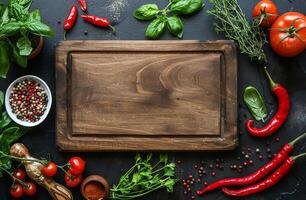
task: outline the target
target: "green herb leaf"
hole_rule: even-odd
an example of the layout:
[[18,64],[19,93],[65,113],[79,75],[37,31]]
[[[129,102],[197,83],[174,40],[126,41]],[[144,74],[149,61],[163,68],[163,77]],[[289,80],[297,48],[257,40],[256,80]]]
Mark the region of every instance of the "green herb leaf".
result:
[[50,37],[54,35],[54,33],[51,28],[47,25],[37,20],[31,20],[33,21],[28,21],[27,23],[27,27],[31,33],[32,32],[34,34],[41,36],[43,36]]
[[27,66],[27,56],[21,56],[19,52],[17,47],[14,44],[13,47],[13,59],[16,64],[24,68],[28,67]]
[[161,154],[159,158],[161,163],[167,163],[168,161],[168,156],[165,154]]
[[26,133],[26,129],[20,127],[12,126],[13,127],[6,128],[2,133],[0,136],[0,144],[3,143],[8,143],[6,144],[10,145],[18,140]]
[[35,10],[34,11],[30,13],[29,18],[30,21],[36,21],[34,20],[38,21],[41,21],[41,14],[39,10],[37,9]]
[[11,120],[11,119],[7,113],[8,112],[3,112],[1,117],[0,120],[0,129],[2,129],[6,127],[6,126],[10,124]]
[[174,1],[174,2],[171,6],[170,10],[174,13],[181,14],[191,14],[198,11],[204,7],[204,1],[202,0],[182,0],[178,1]]
[[28,37],[22,37],[20,38],[19,38],[16,44],[16,45],[19,50],[19,54],[22,56],[29,56],[31,53],[33,49],[31,46],[31,42]]
[[8,72],[10,65],[10,58],[9,45],[7,41],[0,41],[0,77],[5,78]]
[[134,14],[134,17],[140,20],[150,20],[154,18],[159,13],[159,9],[157,5],[155,4],[146,4],[139,7],[139,8],[135,10],[133,16]]
[[4,94],[0,89],[0,111],[2,111],[4,102],[4,97],[5,99]]
[[164,184],[165,188],[166,186],[167,192],[173,192],[173,189],[176,182],[174,179],[168,179]]
[[175,36],[179,38],[182,38],[183,34],[183,24],[180,18],[176,16],[172,16],[167,18],[167,25],[170,32]]
[[29,13],[28,10],[27,10],[21,5],[17,3],[10,3],[8,7],[9,9],[9,17],[15,19],[19,21],[24,21],[29,17]]
[[14,35],[19,32],[21,26],[20,22],[9,22],[11,23],[2,24],[4,25],[0,26],[0,37],[2,36],[9,37]]
[[147,28],[145,35],[147,38],[152,39],[158,39],[162,34],[165,30],[167,20],[163,17],[159,17],[157,18],[151,22]]
[[267,110],[266,106],[262,97],[256,88],[249,86],[251,87],[247,87],[244,92],[244,100],[251,113],[256,120],[260,120],[264,121],[264,119],[267,115]]

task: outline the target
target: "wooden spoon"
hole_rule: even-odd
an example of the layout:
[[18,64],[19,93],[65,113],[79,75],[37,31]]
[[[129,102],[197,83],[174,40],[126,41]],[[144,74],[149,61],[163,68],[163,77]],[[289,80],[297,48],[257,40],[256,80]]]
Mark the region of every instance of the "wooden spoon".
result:
[[[29,177],[40,185],[47,189],[50,194],[54,200],[73,200],[73,197],[70,191],[65,187],[59,184],[52,179],[53,178],[45,177],[41,172],[42,168],[44,167],[41,163],[37,162],[29,161],[21,161],[24,166]],[[16,143],[11,147],[10,152],[11,155],[16,157],[29,159],[30,160],[38,160],[30,155],[27,147],[20,143]]]

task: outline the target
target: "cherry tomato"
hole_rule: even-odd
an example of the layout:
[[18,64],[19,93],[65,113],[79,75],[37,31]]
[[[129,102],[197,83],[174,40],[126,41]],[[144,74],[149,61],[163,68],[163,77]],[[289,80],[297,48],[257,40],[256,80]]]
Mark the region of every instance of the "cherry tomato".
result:
[[41,170],[42,174],[48,177],[53,177],[57,172],[57,165],[55,163],[51,162],[48,162],[50,163]]
[[24,170],[20,169],[16,169],[13,173],[13,175],[16,179],[23,180],[21,181],[25,180],[26,176],[26,174]]
[[23,196],[24,194],[23,190],[22,185],[17,183],[17,184],[12,185],[10,191],[11,196],[14,198],[19,198]]
[[70,187],[76,187],[81,183],[82,179],[82,175],[76,176],[71,174],[71,173],[70,169],[65,175],[64,177],[66,184]]
[[286,57],[292,57],[296,56],[302,52],[303,52],[306,46],[306,18],[303,14],[296,12],[287,12],[278,18],[273,24],[270,30],[270,43],[272,48],[278,55]]
[[32,196],[36,194],[37,189],[35,184],[31,182],[28,182],[23,188],[23,190],[24,194],[28,196]]
[[253,10],[253,19],[259,20],[260,25],[263,27],[270,27],[277,18],[278,16],[278,9],[274,2],[270,0],[262,0],[258,3],[257,3]]
[[72,175],[76,175],[76,176],[80,175],[84,172],[86,163],[79,157],[73,157],[68,161],[70,172]]

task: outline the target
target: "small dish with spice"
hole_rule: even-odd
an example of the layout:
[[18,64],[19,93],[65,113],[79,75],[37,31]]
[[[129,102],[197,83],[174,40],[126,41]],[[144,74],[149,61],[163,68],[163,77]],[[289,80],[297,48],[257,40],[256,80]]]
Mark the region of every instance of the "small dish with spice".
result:
[[85,200],[103,200],[107,199],[110,190],[110,186],[108,182],[104,177],[97,175],[92,175],[90,176],[89,176],[82,182],[81,187],[81,193]]
[[27,75],[19,78],[12,82],[6,91],[5,100],[5,106],[8,114],[14,122],[20,125],[27,127],[33,127],[38,125],[44,121],[48,114],[50,110],[52,102],[52,96],[49,88],[47,84],[43,80],[36,76],[31,75]]

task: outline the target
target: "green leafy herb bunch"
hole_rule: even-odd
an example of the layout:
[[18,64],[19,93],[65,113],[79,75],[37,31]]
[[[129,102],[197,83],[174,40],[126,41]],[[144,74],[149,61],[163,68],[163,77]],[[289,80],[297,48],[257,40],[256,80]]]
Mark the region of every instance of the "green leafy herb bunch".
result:
[[118,184],[113,186],[110,193],[110,199],[125,200],[133,199],[144,196],[158,189],[165,188],[169,192],[173,192],[173,188],[177,181],[178,181],[175,177],[175,169],[176,165],[172,162],[168,162],[168,157],[165,155],[160,155],[159,161],[156,163],[151,163],[152,154],[148,154],[146,158],[142,158],[139,154],[136,154],[135,159],[135,164],[123,175],[121,177]]
[[183,38],[183,32],[184,30],[183,23],[179,16],[182,15],[189,15],[194,13],[200,10],[204,7],[204,0],[169,0],[169,4],[163,9],[159,9],[158,5],[154,4],[144,4],[134,11],[134,18],[141,20],[153,20],[148,26],[146,30],[145,35],[148,39],[157,39],[163,34],[167,27],[171,34],[179,38]]
[[29,38],[30,34],[40,36],[50,37],[54,35],[54,33],[50,27],[42,22],[41,15],[39,10],[35,10],[32,12],[28,11],[32,3],[32,0],[9,0],[8,5],[4,5],[4,4],[0,2],[0,77],[5,78],[8,71],[11,63],[14,62],[22,67],[27,67],[27,58],[31,53],[33,49],[32,43]]

